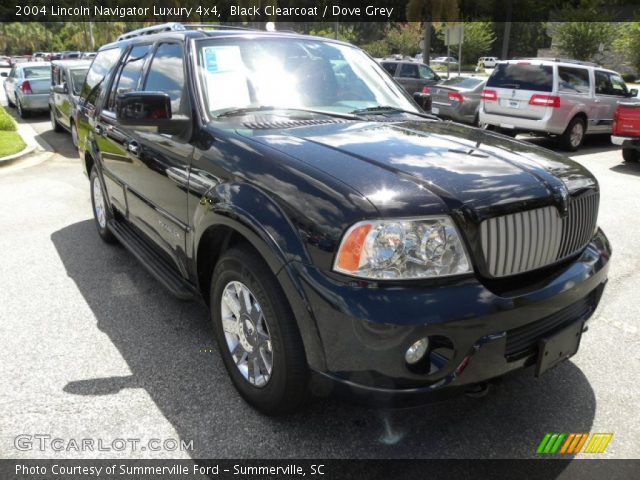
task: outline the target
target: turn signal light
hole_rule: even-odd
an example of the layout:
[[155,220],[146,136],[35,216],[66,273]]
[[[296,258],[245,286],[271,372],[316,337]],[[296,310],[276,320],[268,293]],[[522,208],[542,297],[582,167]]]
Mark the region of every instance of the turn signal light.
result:
[[449,100],[450,100],[454,102],[463,103],[464,99],[464,98],[460,93],[454,92],[449,92],[448,95]]
[[549,107],[556,108],[560,107],[560,97],[556,96],[535,94],[530,98],[529,105],[540,106],[545,106]]
[[30,84],[28,80],[26,80],[21,84],[20,89],[24,94],[31,94],[32,92],[32,90]]
[[336,266],[343,271],[354,272],[359,268],[363,245],[366,237],[372,227],[372,224],[367,223],[359,226],[351,230],[345,239],[340,250]]
[[429,94],[430,92],[430,88],[428,86],[424,86],[422,90],[422,93]]
[[488,101],[497,101],[497,92],[493,90],[488,90],[486,89],[482,91],[481,96],[481,100]]

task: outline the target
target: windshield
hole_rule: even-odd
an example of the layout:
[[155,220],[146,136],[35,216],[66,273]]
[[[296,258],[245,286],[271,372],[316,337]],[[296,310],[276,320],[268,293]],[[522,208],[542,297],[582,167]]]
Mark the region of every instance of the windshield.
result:
[[50,67],[46,66],[41,67],[39,66],[33,66],[31,67],[24,67],[23,72],[24,70],[24,77],[28,79],[43,78],[50,78],[51,74]]
[[75,95],[79,95],[88,71],[88,66],[87,68],[71,70],[72,90]]
[[345,113],[378,106],[385,106],[413,112],[419,112],[407,93],[390,79],[383,69],[363,52],[351,46],[311,39],[272,38],[260,39],[227,38],[202,40],[197,43],[197,62],[198,76],[206,109],[214,116],[236,109],[269,106],[281,108],[302,108],[333,113]]

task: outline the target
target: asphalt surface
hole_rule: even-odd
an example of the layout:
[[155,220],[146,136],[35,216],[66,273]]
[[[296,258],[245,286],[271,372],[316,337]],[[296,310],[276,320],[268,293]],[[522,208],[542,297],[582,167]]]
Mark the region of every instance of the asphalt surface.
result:
[[[240,399],[227,376],[215,346],[207,312],[203,305],[175,300],[121,247],[105,245],[97,236],[91,214],[88,184],[68,134],[51,132],[47,115],[28,120],[43,145],[50,145],[57,153],[0,168],[0,378],[0,458],[181,458],[290,458],[513,458],[532,457],[545,432],[612,432],[614,436],[601,458],[638,458],[640,451],[640,418],[637,414],[640,385],[637,379],[640,351],[638,285],[640,281],[640,222],[636,221],[640,205],[640,164],[626,165],[607,137],[588,139],[585,148],[572,157],[590,169],[602,184],[600,224],[609,237],[614,249],[609,285],[577,355],[538,380],[530,369],[504,380],[481,399],[462,397],[443,403],[405,410],[363,408],[335,399],[318,399],[296,415],[272,420],[255,412]],[[14,438],[21,434],[46,434],[66,440],[136,438],[181,439],[193,443],[193,451],[49,451],[15,449]],[[534,140],[542,145],[553,147],[547,140]]]

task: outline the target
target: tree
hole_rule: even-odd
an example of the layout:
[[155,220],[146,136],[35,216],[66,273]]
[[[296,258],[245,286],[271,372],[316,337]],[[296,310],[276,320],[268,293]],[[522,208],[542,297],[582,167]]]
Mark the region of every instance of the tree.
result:
[[615,29],[611,24],[604,22],[562,22],[555,27],[554,38],[555,42],[559,50],[564,54],[572,58],[579,60],[590,60],[599,53],[600,49],[610,44],[614,37]]
[[640,22],[625,22],[619,26],[617,35],[613,43],[613,46],[616,51],[623,54],[627,62],[640,73]]
[[422,50],[424,63],[429,64],[429,57],[431,50],[431,45],[433,26],[433,22],[453,21],[457,20],[459,15],[458,0],[409,0],[406,9],[406,17],[410,22],[417,21],[423,21],[423,30],[422,35],[423,43]]
[[[492,22],[464,22],[464,36],[461,53],[463,57],[457,60],[461,63],[475,63],[479,56],[490,51],[492,46],[496,39]],[[438,35],[444,39],[444,30],[441,30]]]
[[399,53],[403,55],[408,55],[413,56],[419,51],[419,44],[422,36],[422,32],[420,24],[416,22],[397,25],[392,26],[387,35],[386,40],[391,49],[392,53]]

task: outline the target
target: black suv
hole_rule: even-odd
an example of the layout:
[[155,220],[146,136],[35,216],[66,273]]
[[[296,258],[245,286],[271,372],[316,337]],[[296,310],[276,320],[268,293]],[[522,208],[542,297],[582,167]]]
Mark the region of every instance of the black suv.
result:
[[79,151],[89,179],[98,234],[107,242],[120,241],[170,292],[183,299],[202,297],[209,305],[220,353],[236,388],[251,405],[268,414],[280,414],[298,408],[309,390],[355,392],[384,405],[418,402],[456,391],[481,393],[487,380],[530,365],[538,376],[575,353],[588,320],[600,300],[607,278],[610,245],[597,224],[599,189],[596,179],[583,167],[556,153],[494,133],[443,121],[423,113],[410,96],[380,65],[358,48],[342,42],[294,34],[171,24],[131,32],[99,50],[83,85],[78,115]]

